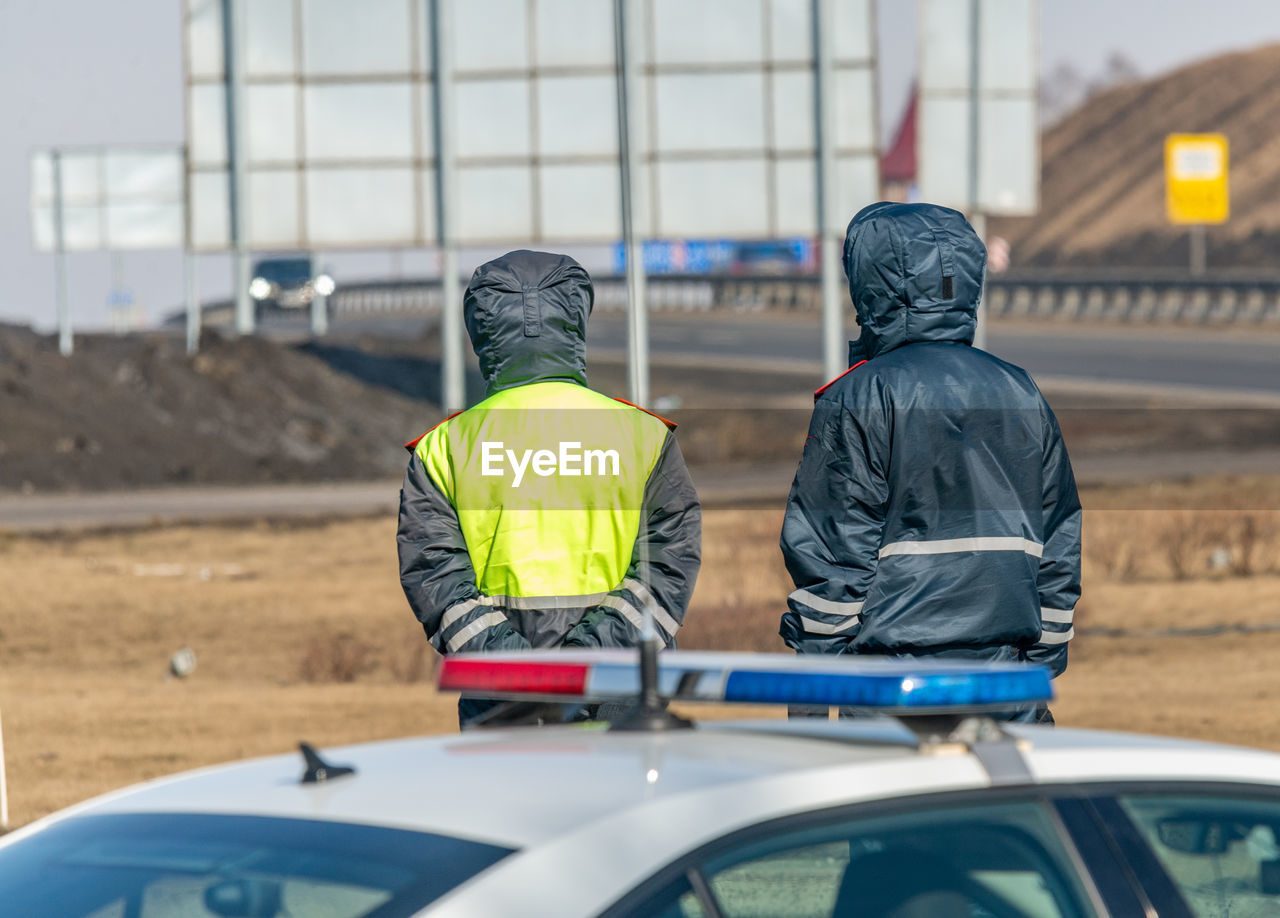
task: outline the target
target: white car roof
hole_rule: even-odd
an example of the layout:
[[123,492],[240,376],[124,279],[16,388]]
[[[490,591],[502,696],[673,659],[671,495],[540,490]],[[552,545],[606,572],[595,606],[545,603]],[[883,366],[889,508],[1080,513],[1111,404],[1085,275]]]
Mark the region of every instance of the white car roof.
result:
[[[707,721],[694,729],[657,733],[609,732],[598,725],[480,730],[444,736],[387,741],[321,751],[327,763],[355,766],[356,774],[313,784],[300,783],[304,767],[300,753],[208,768],[154,781],[92,800],[56,815],[156,812],[231,813],[351,822],[439,833],[514,848],[529,847],[629,810],[660,807],[665,801],[721,798],[741,802],[714,814],[706,831],[719,834],[741,824],[827,805],[984,787],[1010,779],[992,773],[975,754],[955,745],[923,753],[909,744],[910,735],[893,721]],[[1127,780],[1206,780],[1280,784],[1280,756],[1226,746],[1107,732],[1015,727],[1027,771],[1012,782],[1063,783]]]

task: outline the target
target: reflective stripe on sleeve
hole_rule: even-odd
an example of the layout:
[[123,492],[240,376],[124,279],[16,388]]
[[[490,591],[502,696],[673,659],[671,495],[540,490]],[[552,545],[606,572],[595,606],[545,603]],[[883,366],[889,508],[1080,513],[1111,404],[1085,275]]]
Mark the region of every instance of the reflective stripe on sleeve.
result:
[[670,636],[674,636],[680,627],[678,622],[665,610],[649,590],[646,585],[632,578],[625,578],[621,586],[632,592],[651,613],[659,626]]
[[494,611],[486,614],[475,620],[448,639],[447,648],[449,652],[457,652],[471,639],[485,630],[507,622],[506,617],[500,612]]
[[443,632],[473,610],[479,606],[487,606],[492,605],[489,597],[482,596],[457,603],[447,609],[441,619],[439,631]]
[[879,558],[902,555],[925,555],[964,552],[1009,551],[1020,551],[1037,558],[1042,556],[1044,548],[1042,544],[1018,537],[976,537],[968,538],[893,542],[879,549]]
[[1068,643],[1074,636],[1074,629],[1073,627],[1064,632],[1057,632],[1043,631],[1040,639],[1038,643],[1042,645],[1054,645]]
[[837,634],[852,628],[860,622],[860,616],[854,615],[844,622],[832,624],[817,621],[801,615],[800,620],[806,632],[813,634]]
[[1067,610],[1062,610],[1042,607],[1040,611],[1042,622],[1065,624],[1071,624],[1073,620],[1074,608]]
[[609,595],[599,605],[603,607],[613,609],[621,614],[639,631],[643,631],[643,617],[639,611],[622,597]]
[[849,616],[860,616],[865,601],[841,602],[831,601],[818,596],[804,589],[797,589],[790,594],[788,598],[819,612],[830,615]]

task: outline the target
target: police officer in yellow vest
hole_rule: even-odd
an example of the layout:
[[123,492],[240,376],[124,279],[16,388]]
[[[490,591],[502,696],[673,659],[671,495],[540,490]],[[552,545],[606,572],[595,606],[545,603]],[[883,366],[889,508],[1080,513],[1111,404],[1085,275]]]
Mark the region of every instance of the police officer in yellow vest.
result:
[[[645,610],[651,613],[659,636],[671,645],[684,616],[700,563],[700,507],[670,421],[588,389],[585,371],[585,326],[593,304],[593,288],[585,269],[568,256],[518,250],[480,266],[472,277],[464,299],[466,325],[486,383],[486,400],[449,418],[408,445],[412,452],[402,491],[397,542],[403,590],[434,647],[443,654],[561,646],[622,647],[638,644]],[[462,702],[459,713],[464,722],[488,705]]]

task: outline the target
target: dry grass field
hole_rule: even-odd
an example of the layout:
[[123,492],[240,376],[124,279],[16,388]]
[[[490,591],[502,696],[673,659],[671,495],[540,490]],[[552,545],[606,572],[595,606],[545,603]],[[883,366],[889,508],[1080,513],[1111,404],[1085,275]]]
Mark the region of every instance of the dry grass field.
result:
[[[453,699],[433,692],[428,648],[400,593],[395,564],[393,519],[379,518],[324,523],[184,526],[122,532],[0,537],[0,705],[14,826],[100,791],[197,765],[289,750],[302,738],[320,746],[456,729]],[[1070,671],[1060,680],[1056,710],[1060,723],[1161,732],[1280,748],[1280,673],[1280,583],[1280,510],[1280,490],[1280,480],[1223,481],[1086,494],[1086,577]],[[780,649],[776,619],[790,587],[776,547],[781,511],[737,509],[706,513],[704,566],[681,646],[693,648]],[[198,669],[186,680],[167,676],[169,656],[184,645],[196,650]]]

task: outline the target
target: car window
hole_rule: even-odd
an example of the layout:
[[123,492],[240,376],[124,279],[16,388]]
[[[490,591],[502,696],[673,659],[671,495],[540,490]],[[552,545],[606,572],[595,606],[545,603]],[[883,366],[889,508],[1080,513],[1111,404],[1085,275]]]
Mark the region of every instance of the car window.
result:
[[320,916],[327,918],[389,917],[410,915],[511,852],[507,849],[440,835],[334,822],[223,815],[147,814],[85,817],[67,820],[0,850],[0,913],[48,918],[181,918]]
[[701,897],[687,876],[627,915],[660,915],[664,918],[700,918],[708,912],[701,899],[708,897],[714,912],[727,918],[1016,918],[1083,918],[1095,915],[1050,816],[1039,804],[1028,802],[950,808],[890,816],[847,820],[785,833],[770,832],[691,867],[691,873],[705,885]]
[[255,267],[254,274],[272,282],[284,285],[301,284],[310,280],[312,275],[312,267],[310,259],[277,259],[260,261]]
[[1120,803],[1197,918],[1247,918],[1280,915],[1280,800],[1246,796],[1248,795],[1137,795],[1120,798]]

